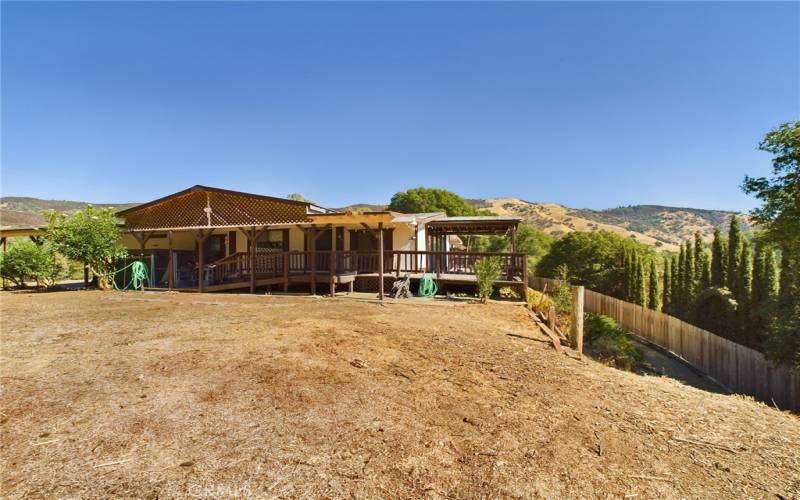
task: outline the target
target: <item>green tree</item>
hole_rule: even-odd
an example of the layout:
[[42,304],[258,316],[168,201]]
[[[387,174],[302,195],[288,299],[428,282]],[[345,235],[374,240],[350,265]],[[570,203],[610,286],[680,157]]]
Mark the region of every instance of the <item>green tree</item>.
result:
[[684,285],[685,288],[684,293],[685,301],[684,310],[685,308],[684,314],[688,315],[688,308],[696,295],[697,287],[697,278],[695,273],[694,252],[691,241],[685,243],[686,247],[685,252]]
[[558,266],[565,265],[569,268],[571,277],[575,284],[579,284],[600,292],[620,298],[624,296],[625,271],[620,266],[620,256],[625,249],[649,256],[653,253],[652,249],[630,239],[605,231],[590,232],[574,231],[554,241],[549,251],[537,265],[536,273],[540,276],[553,276]]
[[670,308],[670,314],[678,318],[681,305],[680,302],[680,264],[679,255],[673,255],[671,260],[672,262],[671,267],[672,273],[671,277]]
[[658,310],[659,304],[659,293],[658,276],[656,260],[651,258],[649,277],[648,306],[651,310]]
[[488,212],[475,209],[462,197],[450,191],[441,189],[420,187],[397,193],[390,199],[389,210],[407,213],[446,212],[448,216],[463,216],[476,215]]
[[697,288],[701,288],[701,283],[703,271],[703,265],[705,250],[705,244],[699,231],[696,231],[694,235],[694,272]]
[[672,262],[671,257],[667,256],[664,259],[664,270],[663,275],[662,310],[666,313],[671,314],[672,305],[671,296],[672,279],[671,274],[671,264]]
[[292,193],[288,195],[287,194],[287,199],[291,200],[305,202],[315,205],[317,204],[313,201],[303,196],[302,194],[298,193]]
[[752,283],[752,268],[750,246],[748,240],[744,239],[742,245],[739,262],[737,266],[737,275],[738,279],[735,291],[737,299],[737,313],[739,320],[740,338],[742,343],[749,346],[753,346],[755,342],[752,335],[751,298],[750,298]]
[[37,287],[54,285],[58,280],[68,276],[68,263],[61,257],[56,254],[49,243],[38,244],[28,239],[19,239],[6,249],[8,250],[0,255],[0,276],[9,280],[17,286],[25,286],[27,282],[35,282]]
[[712,246],[711,267],[711,284],[716,287],[724,287],[726,284],[726,277],[725,266],[726,262],[725,247],[725,243],[721,235],[719,228],[715,228]]
[[642,306],[647,306],[647,284],[648,276],[646,270],[645,264],[643,259],[637,260],[636,295],[635,304]]
[[753,337],[753,347],[762,351],[770,331],[776,326],[774,322],[774,312],[778,287],[778,270],[774,249],[762,240],[758,240],[755,247],[753,262],[753,282],[751,296],[751,330]]
[[[727,287],[736,295],[736,287],[739,280],[738,273],[738,267],[743,241],[740,224],[736,215],[731,215],[730,226],[728,239],[727,260],[726,270],[727,276]],[[734,297],[738,300],[740,298]]]
[[766,134],[758,148],[773,155],[772,176],[756,178],[746,177],[742,186],[743,191],[761,200],[762,205],[750,212],[751,219],[763,229],[765,238],[778,246],[781,252],[780,288],[776,304],[776,318],[766,346],[767,354],[776,361],[791,363],[800,369],[800,249],[800,182],[800,120],[783,124]]
[[676,271],[677,282],[675,298],[675,306],[674,315],[683,319],[686,307],[688,302],[686,292],[686,251],[684,246],[682,243],[679,250],[677,272]]
[[115,262],[127,256],[127,250],[120,244],[121,232],[118,226],[114,210],[110,208],[98,209],[88,205],[86,209],[78,211],[71,215],[53,212],[48,213],[49,223],[47,230],[47,237],[57,252],[74,261],[86,263],[94,274],[98,276],[98,280],[100,288],[107,288],[109,278]]

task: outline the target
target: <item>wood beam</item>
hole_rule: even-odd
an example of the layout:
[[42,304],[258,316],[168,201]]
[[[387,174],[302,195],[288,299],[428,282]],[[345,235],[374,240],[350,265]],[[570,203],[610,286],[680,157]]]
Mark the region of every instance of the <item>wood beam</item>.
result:
[[312,227],[310,231],[310,235],[309,239],[311,265],[310,264],[311,280],[311,294],[316,296],[316,232],[316,228]]
[[174,234],[172,230],[167,232],[168,244],[168,255],[167,274],[167,278],[168,290],[172,290],[174,287],[174,272],[173,239]]
[[204,243],[206,239],[210,236],[214,229],[213,228],[207,230],[199,229],[192,232],[198,245],[198,292],[202,293],[204,290]]
[[384,246],[383,223],[379,221],[378,226],[379,260],[379,300],[384,301]]

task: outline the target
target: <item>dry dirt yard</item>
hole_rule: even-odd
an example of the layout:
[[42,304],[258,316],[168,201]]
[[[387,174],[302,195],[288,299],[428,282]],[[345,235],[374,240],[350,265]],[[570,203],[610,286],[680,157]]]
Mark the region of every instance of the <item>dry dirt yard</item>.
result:
[[415,301],[382,305],[367,300],[297,297],[95,292],[80,291],[56,293],[0,293],[2,320],[1,476],[3,497],[507,497],[621,497],[800,498],[800,418],[743,398],[707,393],[665,378],[644,377],[556,354],[532,328],[523,308],[507,304],[429,304]]

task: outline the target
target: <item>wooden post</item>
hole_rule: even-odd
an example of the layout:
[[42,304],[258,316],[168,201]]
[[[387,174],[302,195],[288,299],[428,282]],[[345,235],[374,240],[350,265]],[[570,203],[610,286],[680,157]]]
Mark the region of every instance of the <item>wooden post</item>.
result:
[[288,293],[289,283],[289,273],[290,257],[290,253],[287,251],[283,253],[283,289],[284,293]]
[[168,290],[172,290],[174,286],[174,273],[173,240],[173,231],[168,231],[167,235],[168,239],[168,254],[167,275],[168,279],[167,282],[168,286]]
[[[89,284],[89,265],[85,261],[84,265],[83,274],[84,284],[84,288],[88,288]],[[5,246],[5,241],[4,244]],[[4,286],[5,288],[5,283]]]
[[516,253],[517,251],[517,246],[516,235],[517,229],[514,225],[511,229],[511,241],[512,253]]
[[198,292],[204,292],[204,242],[213,231],[213,229],[210,229],[206,232],[200,228],[194,235],[198,246]]
[[335,296],[335,279],[334,275],[336,266],[335,267],[336,247],[336,230],[332,226],[331,231],[331,249],[329,259],[329,270],[330,274],[329,279],[330,296],[333,297]]
[[[147,242],[150,238],[152,234],[151,232],[146,232],[136,233],[135,231],[134,236],[139,243],[140,247],[140,252],[139,257],[140,261],[144,262],[144,257],[145,247]],[[140,288],[141,291],[144,291],[144,281],[142,281]],[[151,268],[150,273],[152,276],[153,271]],[[148,283],[148,284],[152,286],[152,283]]]
[[383,222],[379,222],[378,225],[379,261],[379,300],[384,300],[384,243],[383,226]]
[[554,306],[550,306],[549,310],[548,311],[548,327],[552,330],[550,331],[556,332],[557,323],[556,322],[556,309]]
[[310,267],[311,277],[311,294],[316,296],[316,228],[312,227],[310,230],[310,237],[308,238],[310,247],[310,255],[311,263]]
[[[7,240],[6,237],[2,237],[3,254],[4,253],[5,254],[7,248],[6,244]],[[5,289],[7,284],[6,279],[4,276],[2,279],[2,288]]]
[[251,231],[248,240],[249,259],[250,281],[250,293],[254,295],[256,288],[256,258],[255,260],[257,243],[256,230],[254,226]]
[[583,328],[584,306],[584,286],[571,286],[572,294],[571,322],[570,339],[573,347],[577,350],[579,354],[583,354]]

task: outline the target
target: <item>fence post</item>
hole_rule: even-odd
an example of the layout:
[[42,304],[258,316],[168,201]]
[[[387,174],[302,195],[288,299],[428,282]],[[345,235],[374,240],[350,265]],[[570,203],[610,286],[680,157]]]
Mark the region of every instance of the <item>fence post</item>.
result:
[[571,323],[570,339],[573,347],[577,350],[579,354],[583,354],[583,328],[584,306],[584,286],[571,286],[572,294]]

